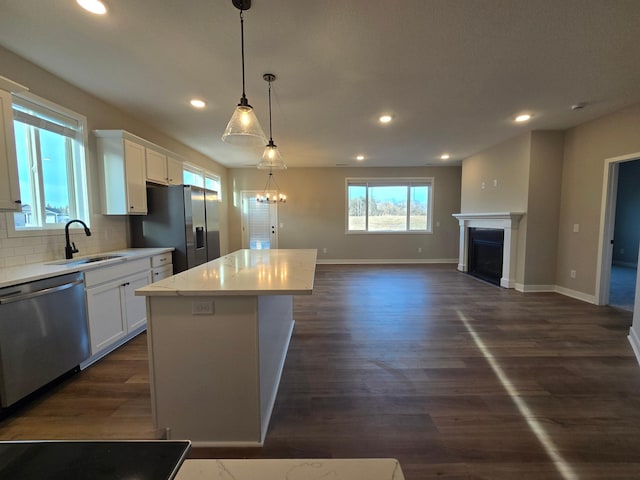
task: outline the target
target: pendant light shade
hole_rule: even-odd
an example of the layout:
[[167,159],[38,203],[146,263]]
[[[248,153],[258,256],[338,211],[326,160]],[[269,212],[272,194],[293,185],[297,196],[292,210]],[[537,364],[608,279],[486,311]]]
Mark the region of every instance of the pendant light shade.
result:
[[245,76],[244,53],[244,20],[243,13],[251,7],[251,0],[232,0],[233,5],[240,10],[242,67],[242,96],[222,136],[222,140],[227,143],[244,146],[249,145],[258,145],[266,141],[266,137],[252,107],[248,102],[245,92]]
[[258,169],[270,170],[283,170],[287,168],[281,156],[277,146],[275,144],[272,137],[272,125],[271,102],[271,84],[277,77],[273,74],[267,73],[263,75],[263,79],[269,83],[268,97],[269,101],[269,128],[270,138],[268,143],[266,146],[260,161],[257,166]]
[[257,145],[264,143],[266,137],[252,107],[248,104],[244,105],[241,103],[236,107],[221,139],[227,143],[241,146],[246,145],[246,146]]

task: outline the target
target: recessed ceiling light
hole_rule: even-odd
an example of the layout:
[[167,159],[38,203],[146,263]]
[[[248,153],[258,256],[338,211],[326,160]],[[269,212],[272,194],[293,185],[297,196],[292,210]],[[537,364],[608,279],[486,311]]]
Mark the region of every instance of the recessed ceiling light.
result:
[[195,98],[190,100],[190,104],[195,108],[201,109],[205,107],[207,103],[200,99]]
[[364,160],[365,156],[364,158],[364,155],[357,155],[356,158],[356,160],[360,161]]
[[100,15],[106,14],[107,10],[106,5],[102,1],[98,0],[77,0],[77,3],[84,9],[92,13]]
[[450,155],[445,153],[440,156],[440,159],[444,160],[448,160],[450,157]]
[[516,122],[520,123],[525,122],[531,119],[531,115],[529,114],[524,114],[517,116],[515,119]]
[[385,124],[391,122],[393,116],[386,114],[379,117],[379,122]]

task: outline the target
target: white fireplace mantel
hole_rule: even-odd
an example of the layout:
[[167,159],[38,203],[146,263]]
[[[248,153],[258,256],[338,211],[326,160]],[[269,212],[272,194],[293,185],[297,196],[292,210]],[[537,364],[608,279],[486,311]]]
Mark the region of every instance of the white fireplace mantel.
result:
[[500,281],[501,286],[507,288],[514,288],[516,281],[515,277],[517,261],[517,248],[518,238],[517,231],[520,220],[526,214],[522,212],[500,212],[496,213],[460,213],[452,215],[459,221],[460,231],[460,241],[458,270],[464,272],[468,271],[468,241],[469,237],[468,228],[492,228],[504,230],[503,261],[503,266],[502,277]]

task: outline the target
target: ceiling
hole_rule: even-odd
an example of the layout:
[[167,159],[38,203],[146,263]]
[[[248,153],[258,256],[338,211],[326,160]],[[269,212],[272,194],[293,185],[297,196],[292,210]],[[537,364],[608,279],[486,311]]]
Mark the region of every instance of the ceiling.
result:
[[[565,129],[640,101],[640,0],[329,0],[255,0],[245,15],[246,93],[268,135],[268,85],[261,77],[266,71],[278,75],[273,85],[273,137],[288,167],[352,165],[375,166],[410,166],[459,164],[461,159],[528,130]],[[110,12],[100,18],[78,8],[74,0],[0,0],[0,45],[110,103],[230,168],[257,164],[262,150],[227,145],[219,139],[241,94],[240,31],[239,12],[229,0],[105,0]],[[207,101],[207,108],[198,112],[189,106],[189,99],[196,96]],[[528,124],[514,124],[513,117],[523,111],[534,115]],[[391,113],[394,121],[383,127],[376,120],[381,113]],[[585,102],[584,109],[571,110],[572,104]],[[438,159],[445,151],[452,156],[448,162]]]

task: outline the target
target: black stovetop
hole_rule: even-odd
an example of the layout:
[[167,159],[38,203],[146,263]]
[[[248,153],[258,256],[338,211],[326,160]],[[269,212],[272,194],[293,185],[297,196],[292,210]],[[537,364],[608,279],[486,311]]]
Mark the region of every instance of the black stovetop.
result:
[[174,478],[190,446],[190,441],[17,441],[15,442],[0,442],[0,479],[27,480],[169,480]]

